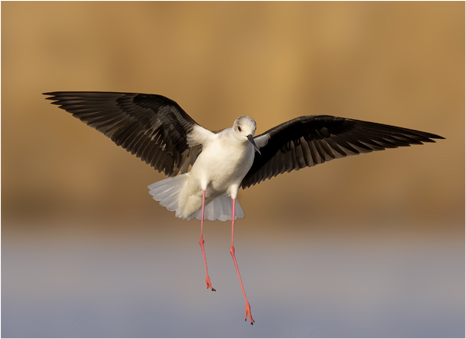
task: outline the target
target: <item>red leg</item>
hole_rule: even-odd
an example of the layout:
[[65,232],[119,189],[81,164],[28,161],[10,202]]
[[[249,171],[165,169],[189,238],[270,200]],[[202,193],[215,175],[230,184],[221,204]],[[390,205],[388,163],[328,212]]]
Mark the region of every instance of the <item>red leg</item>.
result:
[[204,214],[205,204],[205,196],[206,192],[204,189],[203,194],[202,204],[201,217],[201,232],[199,244],[200,244],[202,251],[204,260],[206,275],[206,283],[208,289],[209,287],[212,291],[216,291],[212,286],[209,275],[208,276],[208,271],[204,246],[203,231]]
[[242,291],[244,296],[245,302],[245,312],[246,310],[245,318],[245,322],[247,319],[249,315],[251,325],[253,325],[254,321],[252,317],[251,310],[251,308],[248,302],[240,274],[235,255],[235,250],[233,242],[234,229],[235,211],[235,200],[237,199],[232,199],[232,219],[231,217],[232,223],[232,236],[230,252],[234,261]]

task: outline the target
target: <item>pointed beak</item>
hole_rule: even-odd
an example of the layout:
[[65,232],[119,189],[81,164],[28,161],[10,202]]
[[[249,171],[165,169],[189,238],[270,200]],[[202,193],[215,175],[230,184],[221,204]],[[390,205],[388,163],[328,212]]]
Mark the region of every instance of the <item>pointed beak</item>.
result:
[[247,137],[248,139],[252,144],[257,152],[261,155],[261,153],[259,149],[255,143],[254,139],[252,135],[253,134],[249,134]]

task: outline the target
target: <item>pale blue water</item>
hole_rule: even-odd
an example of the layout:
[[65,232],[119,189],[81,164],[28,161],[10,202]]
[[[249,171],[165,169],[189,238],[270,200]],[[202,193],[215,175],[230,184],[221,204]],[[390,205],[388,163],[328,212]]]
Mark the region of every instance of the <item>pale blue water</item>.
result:
[[21,237],[4,236],[2,243],[2,337],[464,337],[464,241],[451,242],[450,238],[414,243],[403,238],[376,238],[357,241],[335,237],[312,237],[309,233],[284,237],[282,242],[266,233],[248,233],[245,229],[238,231],[235,240],[237,258],[256,324],[244,323],[244,301],[229,250],[229,227],[209,229],[205,236],[210,277],[217,293],[205,289],[205,277],[201,251],[198,244],[198,227],[186,227],[178,234],[179,229],[163,234],[152,232],[125,238],[74,233],[30,235]]

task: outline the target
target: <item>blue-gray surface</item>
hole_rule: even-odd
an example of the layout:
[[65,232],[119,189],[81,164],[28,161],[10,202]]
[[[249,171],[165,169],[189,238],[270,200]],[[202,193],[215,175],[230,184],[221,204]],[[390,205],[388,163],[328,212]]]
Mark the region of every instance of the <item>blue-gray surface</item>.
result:
[[236,254],[255,322],[254,327],[244,322],[244,301],[229,252],[229,226],[209,227],[204,236],[210,276],[217,293],[206,290],[202,256],[198,243],[199,227],[186,227],[177,234],[171,232],[158,236],[154,231],[151,236],[120,238],[91,237],[87,234],[42,235],[23,237],[4,236],[2,254],[2,337],[464,337],[464,249],[461,238],[455,247],[445,239],[415,242],[403,238],[389,237],[371,239],[314,237],[309,233],[297,238],[292,236],[271,237],[266,233],[248,233],[246,229],[238,230],[235,238]]

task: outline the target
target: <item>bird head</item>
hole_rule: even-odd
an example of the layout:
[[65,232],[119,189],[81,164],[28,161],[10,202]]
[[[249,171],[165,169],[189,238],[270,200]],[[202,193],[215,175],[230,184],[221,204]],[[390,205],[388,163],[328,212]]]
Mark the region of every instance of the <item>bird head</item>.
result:
[[237,135],[248,140],[254,147],[256,151],[260,154],[262,154],[261,153],[254,141],[254,136],[256,128],[256,123],[253,119],[248,116],[241,116],[235,120],[233,127],[233,129]]

